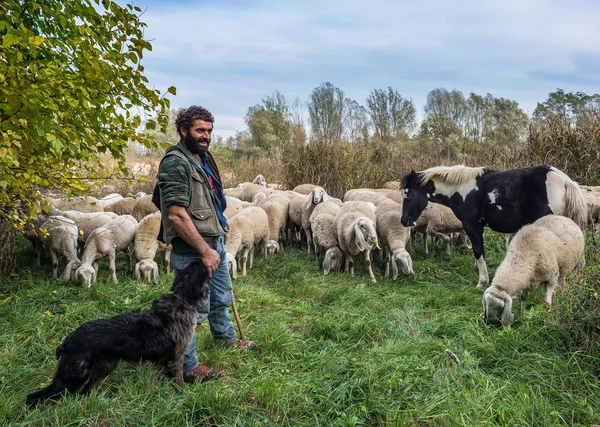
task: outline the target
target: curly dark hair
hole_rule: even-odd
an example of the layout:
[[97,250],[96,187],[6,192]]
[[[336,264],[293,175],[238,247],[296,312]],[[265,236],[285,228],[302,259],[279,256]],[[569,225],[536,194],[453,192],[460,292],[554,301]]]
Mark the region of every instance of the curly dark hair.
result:
[[184,130],[189,131],[195,120],[203,120],[214,124],[214,117],[211,112],[200,106],[194,105],[184,110],[181,110],[177,116],[175,123],[177,131],[181,137],[182,136],[181,129],[186,129]]

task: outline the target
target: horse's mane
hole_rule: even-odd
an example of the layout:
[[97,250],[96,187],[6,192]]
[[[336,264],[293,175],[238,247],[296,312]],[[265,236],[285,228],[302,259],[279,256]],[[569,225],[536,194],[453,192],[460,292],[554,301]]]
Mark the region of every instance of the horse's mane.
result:
[[428,181],[433,180],[441,181],[449,185],[459,186],[469,182],[481,175],[485,173],[486,169],[485,167],[469,167],[462,165],[457,165],[453,166],[438,166],[427,169],[419,173],[420,184],[424,186]]

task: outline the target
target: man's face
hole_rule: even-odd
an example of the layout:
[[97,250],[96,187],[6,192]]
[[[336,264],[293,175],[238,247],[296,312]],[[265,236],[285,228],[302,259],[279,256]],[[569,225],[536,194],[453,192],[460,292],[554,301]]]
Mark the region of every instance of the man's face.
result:
[[183,142],[192,154],[198,154],[202,152],[207,152],[211,141],[211,136],[213,129],[213,124],[209,122],[200,119],[196,119],[189,130],[181,129],[181,133],[183,134]]

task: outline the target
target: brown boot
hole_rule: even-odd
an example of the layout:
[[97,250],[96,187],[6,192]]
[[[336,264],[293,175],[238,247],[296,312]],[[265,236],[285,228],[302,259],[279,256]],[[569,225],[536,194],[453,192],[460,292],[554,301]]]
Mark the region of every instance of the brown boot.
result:
[[219,378],[220,374],[219,370],[215,368],[210,368],[203,364],[199,364],[193,369],[184,373],[183,376],[184,382],[189,383],[201,382],[213,380]]

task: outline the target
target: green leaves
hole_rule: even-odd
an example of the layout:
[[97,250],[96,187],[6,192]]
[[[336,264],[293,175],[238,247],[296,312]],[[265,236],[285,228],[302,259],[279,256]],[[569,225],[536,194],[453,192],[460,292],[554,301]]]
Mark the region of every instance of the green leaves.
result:
[[[128,142],[142,142],[153,147],[158,145],[138,133],[140,114],[145,116],[168,109],[169,101],[159,91],[147,86],[148,80],[142,73],[143,67],[136,65],[151,46],[143,37],[144,24],[138,19],[139,10],[109,1],[97,1],[94,7],[90,1],[66,2],[59,0],[40,0],[35,2],[3,1],[0,28],[0,103],[0,174],[3,191],[0,195],[1,216],[7,217],[17,199],[24,200],[35,214],[38,186],[57,185],[65,190],[86,188],[96,176],[111,176],[109,162],[99,160],[102,152],[110,152],[118,163],[122,162]],[[33,163],[34,171],[22,171],[22,165],[29,165],[33,156],[41,156]],[[176,94],[175,87],[168,87],[166,94]]]

